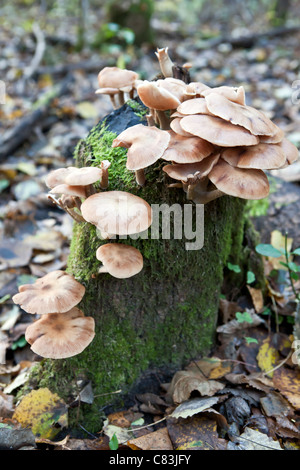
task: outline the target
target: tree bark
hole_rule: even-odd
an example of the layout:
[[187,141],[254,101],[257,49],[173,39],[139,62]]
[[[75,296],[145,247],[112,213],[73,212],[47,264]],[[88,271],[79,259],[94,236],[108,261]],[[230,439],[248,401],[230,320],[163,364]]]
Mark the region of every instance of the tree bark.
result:
[[[199,250],[186,250],[188,239],[161,239],[128,239],[121,241],[139,248],[144,258],[144,268],[140,273],[128,279],[117,279],[107,274],[97,274],[101,264],[95,257],[96,248],[107,241],[100,240],[94,226],[87,223],[75,224],[68,263],[68,272],[86,286],[86,293],[79,306],[87,316],[94,316],[96,324],[96,336],[87,349],[78,356],[64,360],[43,360],[32,379],[37,386],[47,386],[58,393],[68,401],[78,395],[78,380],[91,381],[95,397],[93,404],[81,404],[80,412],[84,427],[90,432],[99,430],[100,409],[111,404],[116,407],[124,405],[124,399],[129,398],[134,385],[152,368],[163,380],[167,376],[158,374],[165,372],[170,376],[190,359],[209,354],[214,345],[219,303],[227,261],[241,266],[241,273],[232,277],[232,285],[239,286],[245,277],[245,272],[250,269],[256,273],[257,279],[261,278],[262,268],[258,259],[251,248],[254,238],[252,228],[245,215],[245,200],[225,196],[204,205],[204,246]],[[126,149],[111,148],[112,139],[125,128],[140,122],[142,118],[137,110],[126,104],[92,129],[87,138],[78,143],[75,158],[78,166],[94,165],[107,158],[112,162],[109,172],[109,190],[116,189],[133,193],[143,198],[150,204],[165,204],[182,208],[187,204],[193,209],[194,230],[195,229],[197,205],[187,200],[184,192],[180,189],[167,187],[168,178],[162,170],[163,160],[146,170],[146,186],[140,188],[135,181],[134,173],[126,170]],[[120,389],[122,393],[115,394]]]

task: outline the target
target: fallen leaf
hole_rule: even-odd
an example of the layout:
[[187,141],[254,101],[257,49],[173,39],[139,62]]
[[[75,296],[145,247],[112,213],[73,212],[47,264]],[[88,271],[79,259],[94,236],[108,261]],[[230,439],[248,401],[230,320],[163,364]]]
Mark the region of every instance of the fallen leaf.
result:
[[184,402],[177,406],[173,412],[168,417],[179,419],[177,418],[186,418],[205,411],[210,408],[219,401],[219,397],[211,397],[207,398],[195,398]]
[[63,400],[56,394],[45,388],[39,388],[41,389],[31,391],[28,395],[24,396],[14,412],[13,416],[22,426],[31,428],[33,434],[37,437],[48,439],[53,439],[58,432],[63,428],[67,426],[68,418],[67,411],[67,407]]
[[201,371],[206,378],[211,379],[218,379],[224,376],[229,373],[230,373],[232,366],[231,362],[224,361],[217,357],[205,357],[190,364],[187,368],[187,370],[196,371],[196,368]]
[[258,431],[252,429],[248,427],[246,427],[243,433],[239,436],[235,436],[237,443],[229,443],[227,449],[230,450],[283,450],[280,445],[278,441],[275,441],[270,437]]
[[289,368],[283,366],[274,371],[273,380],[274,386],[278,389],[297,410],[300,410],[300,370],[289,369]]
[[279,358],[279,355],[277,350],[272,346],[270,337],[267,337],[260,346],[258,351],[257,358],[258,365],[262,371],[268,375],[270,377],[274,376],[273,375],[273,371],[272,370],[276,365]]
[[248,285],[247,284],[247,288],[251,296],[252,301],[256,312],[258,313],[262,311],[264,307],[264,300],[263,295],[261,290],[259,289],[254,288]]
[[190,369],[186,371],[180,371],[176,372],[171,382],[170,387],[168,393],[172,398],[173,402],[178,404],[188,400],[193,392],[198,392],[202,396],[212,396],[218,391],[224,388],[225,384],[222,383],[215,380],[209,380],[198,370],[191,371]]
[[131,449],[136,450],[149,450],[153,451],[162,450],[160,451],[167,450],[174,450],[172,443],[170,439],[167,427],[165,427],[153,432],[134,439],[130,439],[127,444]]

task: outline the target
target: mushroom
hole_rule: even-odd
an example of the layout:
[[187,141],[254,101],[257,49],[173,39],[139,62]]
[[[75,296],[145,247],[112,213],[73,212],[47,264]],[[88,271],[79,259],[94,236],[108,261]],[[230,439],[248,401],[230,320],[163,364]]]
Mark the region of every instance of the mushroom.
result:
[[221,157],[208,175],[209,180],[221,191],[226,194],[244,199],[262,199],[269,195],[269,185],[268,178],[262,170],[258,169],[246,169],[233,167],[224,160]]
[[131,246],[117,243],[108,243],[99,247],[96,252],[96,258],[104,264],[99,270],[99,273],[108,273],[114,277],[121,279],[132,277],[141,271],[143,267],[143,257],[139,250]]
[[279,132],[279,128],[263,113],[252,107],[236,103],[230,100],[218,93],[210,92],[205,98],[209,111],[216,116],[235,125],[243,127],[256,136],[266,135],[271,136]]
[[207,175],[211,172],[212,168],[217,164],[220,156],[220,152],[216,152],[211,155],[203,159],[202,161],[194,163],[174,164],[164,166],[163,171],[168,174],[169,177],[181,181],[183,189],[187,192],[187,199],[194,200],[196,188],[200,198],[200,192],[202,196],[202,201],[208,202],[207,197],[207,189],[209,182]]
[[128,128],[121,133],[114,140],[112,144],[112,148],[119,147],[128,147],[126,169],[135,171],[137,183],[142,186],[145,184],[145,178],[144,169],[153,164],[160,158],[168,146],[170,139],[170,134],[166,131],[159,129],[154,126],[145,126],[142,123]]
[[91,196],[84,201],[81,208],[84,219],[97,227],[104,238],[108,238],[110,234],[117,235],[128,235],[140,233],[149,228],[152,222],[152,214],[150,205],[141,198],[130,193],[122,191],[105,191],[107,192],[97,193]]
[[143,104],[149,108],[151,113],[154,114],[154,119],[159,125],[161,129],[169,129],[170,127],[169,120],[163,111],[176,109],[179,104],[180,104],[180,100],[176,96],[166,89],[160,86],[158,86],[156,82],[151,82],[145,81],[137,87],[137,92]]
[[203,90],[207,90],[211,88],[210,87],[200,82],[190,82],[187,86],[186,88],[185,95],[187,99],[193,98],[197,98],[202,96],[202,94]]
[[266,170],[276,169],[281,167],[285,164],[286,158],[285,154],[281,146],[277,144],[272,144],[260,143],[256,145],[247,147],[237,147],[225,149],[222,153],[222,157],[225,161],[233,166],[240,168],[250,168]]
[[64,271],[60,270],[55,270],[36,280],[34,284],[26,284],[19,287],[19,292],[12,297],[13,303],[20,305],[22,309],[31,314],[43,314],[57,312],[65,312],[69,310],[79,303],[85,294],[85,287],[72,276]]
[[202,138],[214,144],[222,147],[243,146],[254,145],[259,143],[258,137],[252,134],[246,128],[236,125],[234,125],[215,116],[203,115],[198,114],[196,115],[190,115],[181,119],[180,124],[184,131]]
[[185,101],[182,103],[177,107],[177,111],[183,115],[205,114],[210,115],[212,114],[209,110],[207,106],[205,98],[196,98],[189,100]]
[[47,187],[51,189],[60,184],[65,183],[65,179],[67,175],[73,171],[76,167],[69,167],[65,168],[61,168],[54,170],[53,170],[49,173],[45,179],[45,183]]
[[182,118],[180,117],[175,117],[175,118],[171,120],[170,125],[171,130],[173,130],[176,134],[187,137],[191,137],[192,135],[192,134],[183,130],[180,123]]
[[106,67],[99,72],[98,77],[99,89],[96,90],[96,93],[108,94],[110,96],[114,109],[116,106],[115,97],[118,93],[119,105],[121,106],[125,103],[124,97],[124,93],[132,94],[132,90],[134,89],[134,84],[138,78],[138,74],[136,72],[116,67]]
[[81,353],[91,342],[95,335],[95,323],[93,317],[85,317],[82,311],[76,307],[73,308],[63,313],[52,313],[46,314],[36,321],[28,326],[25,332],[25,339],[31,346],[31,350],[35,353],[44,358],[59,359],[71,357]]
[[178,99],[181,103],[184,99],[186,87],[187,86],[185,82],[179,79],[169,77],[164,79],[159,79],[154,83],[156,83],[158,87],[165,89],[171,93],[173,95],[178,98]]
[[177,134],[173,131],[168,131],[170,135],[170,141],[167,148],[162,155],[161,158],[168,161],[173,161],[177,163],[188,163],[199,162],[212,153],[214,149],[214,146],[208,142],[200,138],[191,135],[188,137]]
[[158,58],[161,71],[164,77],[172,77],[173,75],[173,67],[174,65],[168,54],[168,47],[164,48],[157,48],[157,52],[155,52],[155,54]]
[[84,187],[87,197],[95,192],[93,185],[96,181],[100,180],[102,176],[102,171],[100,168],[91,166],[92,167],[87,167],[75,168],[66,176],[64,182],[69,185],[80,186]]
[[243,86],[237,87],[221,86],[208,89],[210,88],[205,89],[201,92],[201,96],[205,97],[209,95],[211,93],[217,93],[223,96],[229,100],[237,103],[243,105],[245,105],[245,91]]

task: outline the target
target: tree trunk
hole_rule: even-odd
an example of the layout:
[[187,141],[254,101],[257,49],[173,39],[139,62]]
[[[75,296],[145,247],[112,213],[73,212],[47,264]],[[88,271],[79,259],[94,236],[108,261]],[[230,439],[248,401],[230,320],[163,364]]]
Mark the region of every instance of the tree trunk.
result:
[[[107,274],[97,274],[101,264],[95,257],[96,249],[105,242],[99,239],[95,227],[87,223],[75,224],[68,263],[68,272],[86,286],[86,293],[80,305],[86,316],[94,316],[96,324],[96,336],[87,349],[78,356],[65,360],[43,360],[33,378],[38,386],[47,386],[68,401],[78,395],[78,380],[91,381],[95,397],[92,405],[80,404],[84,428],[91,432],[99,430],[100,409],[108,405],[122,406],[122,400],[129,396],[133,386],[149,369],[155,370],[158,375],[164,371],[168,373],[170,378],[174,371],[193,358],[209,354],[214,344],[219,302],[224,276],[224,269],[229,261],[241,267],[241,274],[234,274],[232,286],[239,286],[245,277],[246,270],[251,269],[259,280],[262,272],[260,262],[251,249],[254,232],[245,215],[245,200],[224,196],[204,206],[204,246],[200,247],[201,239],[199,227],[198,250],[188,249],[186,243],[192,243],[197,240],[177,239],[163,239],[160,233],[159,239],[127,239],[122,242],[137,247],[144,257],[144,268],[139,274],[124,280],[117,279]],[[77,147],[75,156],[78,166],[95,165],[105,158],[112,162],[109,172],[109,190],[117,189],[138,195],[151,204],[163,204],[182,209],[187,205],[193,209],[194,231],[201,220],[201,207],[189,202],[181,189],[167,188],[168,178],[161,169],[165,162],[161,161],[146,170],[146,185],[141,188],[136,183],[134,174],[126,169],[126,149],[111,147],[112,140],[125,128],[138,123],[143,119],[135,102],[131,101],[99,123]],[[123,393],[113,394],[121,389]]]

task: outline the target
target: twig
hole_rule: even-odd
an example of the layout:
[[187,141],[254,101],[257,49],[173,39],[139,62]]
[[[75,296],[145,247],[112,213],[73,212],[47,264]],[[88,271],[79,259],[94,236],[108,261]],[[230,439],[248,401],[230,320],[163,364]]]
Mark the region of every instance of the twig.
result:
[[36,47],[35,53],[31,62],[27,68],[25,69],[23,77],[25,81],[25,82],[31,77],[32,77],[40,64],[43,58],[46,48],[46,43],[45,38],[43,32],[40,28],[38,23],[34,23],[32,27],[32,31],[36,39],[37,44]]

